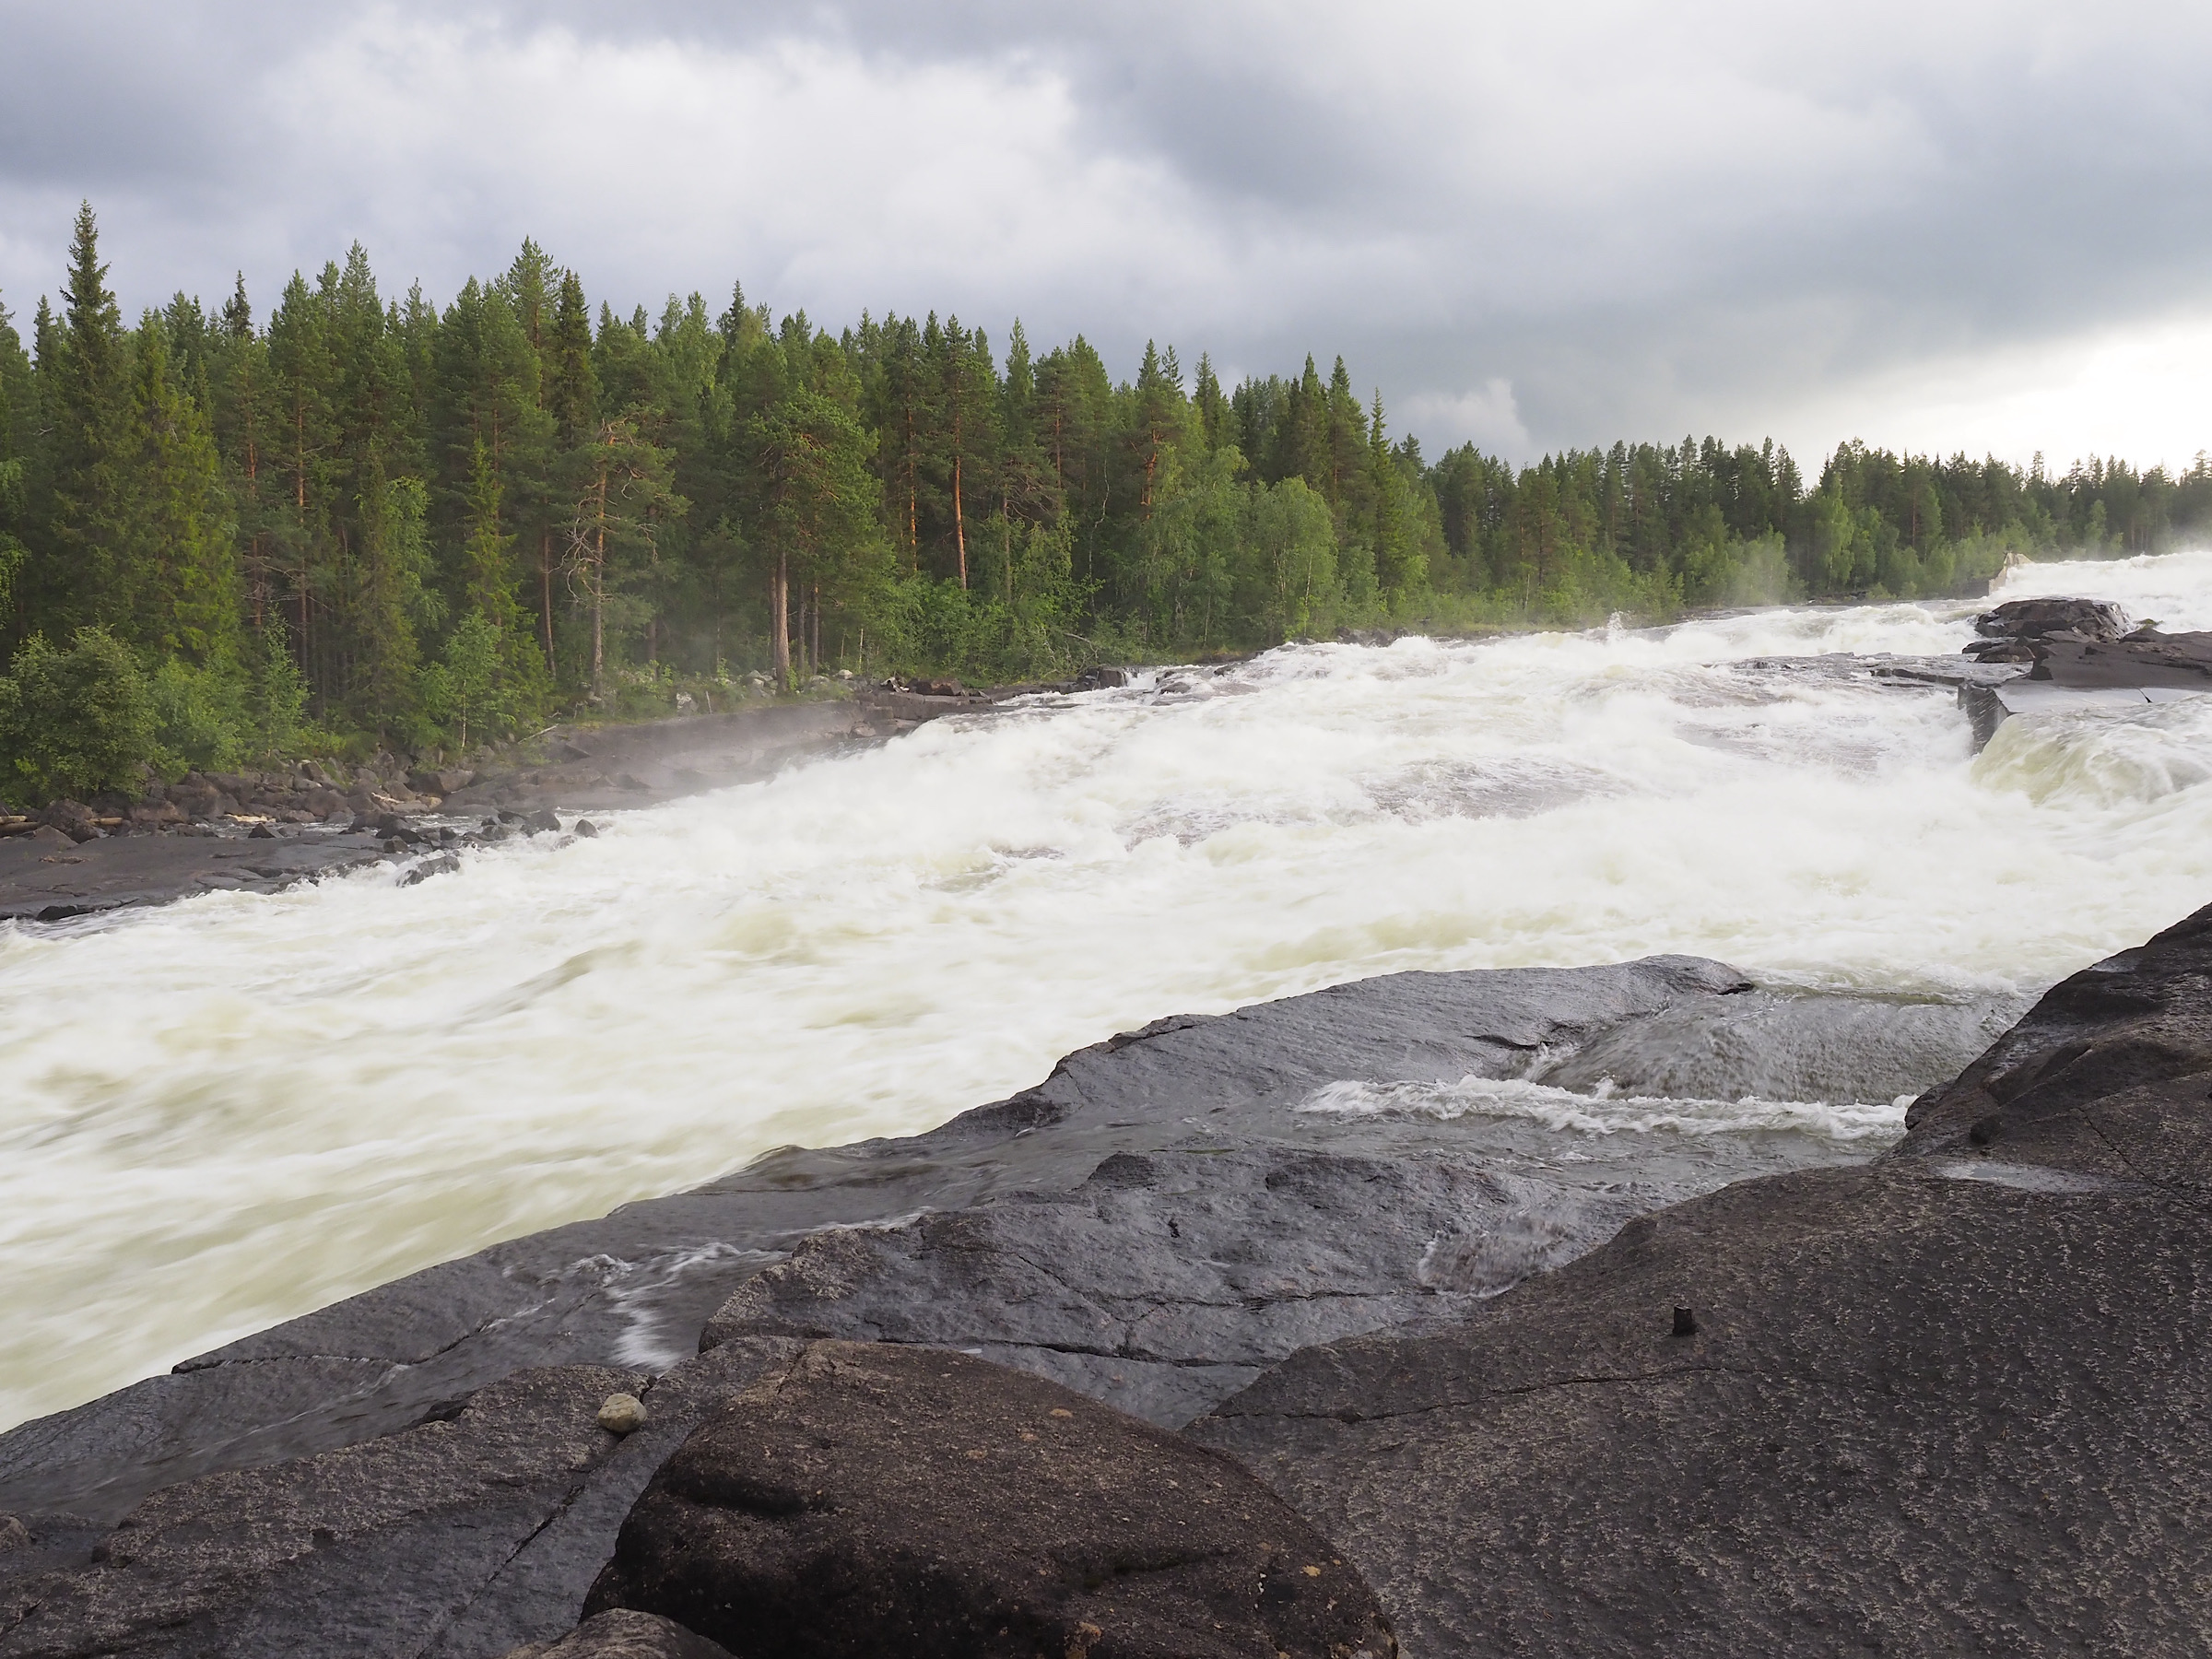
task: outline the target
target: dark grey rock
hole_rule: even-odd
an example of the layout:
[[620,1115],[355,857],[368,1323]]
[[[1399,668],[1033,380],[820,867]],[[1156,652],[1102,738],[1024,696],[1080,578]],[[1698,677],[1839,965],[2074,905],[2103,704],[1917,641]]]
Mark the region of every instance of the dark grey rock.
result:
[[1244,1461],[1347,1550],[1417,1652],[1471,1653],[2199,1653],[2212,1619],[2212,1453],[2194,1427],[2212,1406],[2212,1276],[2203,1152],[2212,1124],[2205,1047],[2211,911],[2059,986],[1956,1083],[1923,1098],[1906,1146],[1876,1164],[1749,1181],[1630,1222],[1605,1247],[1497,1298],[1449,1333],[1359,1337],[1299,1352],[1188,1430]]
[[420,1653],[487,1581],[570,1504],[618,1442],[593,1421],[600,1397],[631,1380],[618,1372],[581,1368],[524,1373],[496,1385],[451,1419],[273,1469],[206,1476],[156,1493],[100,1543],[83,1568],[11,1583],[0,1606],[0,1654],[24,1659],[100,1653],[249,1654]]
[[707,1325],[703,1345],[746,1336],[836,1337],[956,1348],[1049,1378],[1164,1427],[1182,1426],[1299,1348],[1365,1331],[1419,1327],[1467,1315],[1488,1296],[1593,1247],[1660,1199],[1652,1182],[1591,1182],[1526,1170],[1491,1170],[1430,1150],[1387,1158],[1260,1146],[1111,1156],[1072,1193],[1006,1195],[890,1227],[818,1232],[743,1287]]
[[618,1608],[595,1616],[558,1641],[530,1644],[512,1651],[504,1659],[732,1659],[727,1650],[666,1618]]
[[2076,597],[2046,597],[2007,601],[1975,618],[1977,632],[1986,638],[2015,639],[2040,639],[2053,633],[2072,632],[2092,640],[2116,640],[2128,633],[2135,625],[2123,608],[2112,602]]
[[97,839],[99,832],[93,810],[86,805],[66,798],[50,803],[36,815],[41,822],[65,833],[74,841],[81,843]]
[[252,841],[238,833],[91,835],[75,844],[65,862],[44,863],[54,850],[24,835],[0,838],[0,921],[56,921],[123,908],[156,904],[220,888],[266,891],[373,862],[375,843],[366,837],[325,833]]
[[[1504,1120],[1418,1123],[1419,1112],[1392,1116],[1386,1094],[1374,1119],[1337,1120],[1332,1145],[1292,1145],[1253,1135],[1246,1125],[1163,1150],[1110,1155],[1073,1190],[988,1194],[971,1206],[870,1228],[818,1232],[739,1289],[708,1324],[702,1344],[750,1334],[916,1343],[965,1350],[1051,1378],[1164,1426],[1180,1426],[1298,1348],[1367,1331],[1413,1329],[1465,1316],[1482,1300],[1601,1243],[1630,1218],[1735,1179],[1795,1165],[1858,1159],[1847,1146],[1789,1135],[1696,1140],[1667,1131],[1610,1136],[1596,1153]],[[2018,1005],[1907,1004],[1743,991],[1673,1003],[1489,1069],[1572,1089],[1705,1100],[1885,1100],[1952,1070],[2002,1030]]]
[[2189,691],[2212,691],[2212,632],[2166,634],[2147,630],[2112,641],[2054,634],[2036,641],[2036,665],[2028,672],[2030,678],[2074,689],[2121,688],[2161,688]]
[[2212,910],[2207,908],[2139,946],[2066,978],[1952,1081],[1928,1091],[1911,1107],[1902,1154],[1924,1158],[1974,1155],[2196,1190],[2212,1173],[2212,1120],[2204,1104],[2212,1080]]
[[[1806,1135],[1614,1135],[1570,1143],[1534,1117],[1437,1114],[1414,1105],[1343,1112],[1305,1110],[1318,1091],[1345,1081],[1419,1085],[1525,1075],[1603,1041],[1629,1072],[1637,1024],[1665,1017],[1669,1043],[1695,1044],[1694,1009],[1726,1027],[1698,1079],[1727,1099],[1725,1053],[1753,1048],[1759,1006],[1778,1021],[1762,1064],[1780,1076],[1789,1049],[1821,1050],[1824,1017],[1869,1033],[1852,999],[1762,1000],[1724,964],[1664,957],[1612,968],[1394,975],[1214,1018],[1169,1019],[1068,1056],[1041,1085],[916,1137],[774,1153],[707,1186],[512,1241],[419,1273],[187,1361],[166,1376],[0,1436],[0,1510],[115,1519],[151,1490],[190,1475],[262,1465],[389,1434],[523,1367],[589,1363],[662,1372],[695,1351],[707,1321],[747,1281],[826,1228],[888,1226],[1016,1194],[1027,1207],[978,1216],[972,1226],[1018,1251],[1029,1227],[1097,1241],[1070,1321],[1126,1308],[1132,1276],[1171,1271],[1193,1298],[1142,1333],[1181,1332],[1159,1354],[1117,1340],[1111,1353],[1011,1324],[988,1288],[1021,1268],[1014,1257],[929,1281],[943,1304],[911,1334],[1018,1359],[1171,1421],[1220,1396],[1298,1335],[1418,1320],[1599,1241],[1629,1216],[1753,1173],[1863,1158],[1852,1145]],[[1209,1169],[1221,1171],[1204,1205],[1218,1262],[1199,1262],[1163,1227],[1104,1243],[1105,1218],[1125,1210],[1180,1224],[1182,1194]],[[871,1329],[881,1289],[860,1288],[842,1307],[783,1305],[771,1327],[845,1335]],[[922,1228],[882,1234],[885,1268],[899,1278],[951,1265]],[[1119,1153],[1167,1158],[1159,1191],[1103,1190],[1092,1173]],[[1945,1056],[1918,1025],[1930,1080],[1952,1072],[1983,1045],[1961,1015],[1958,1048]],[[1296,1301],[1262,1287],[1301,1279],[1323,1260],[1346,1295]],[[1361,1194],[1406,1194],[1404,1218],[1362,1206]]]
[[895,1653],[926,1659],[1069,1653],[1190,1659],[1266,1653],[1313,1659],[1382,1659],[1397,1647],[1371,1594],[1329,1543],[1230,1461],[1052,1383],[962,1356],[874,1345],[817,1344],[706,1421],[656,1474],[622,1528],[614,1559],[590,1595],[587,1612],[624,1606],[671,1617],[745,1659]]
[[[166,1487],[109,1529],[61,1523],[55,1544],[24,1570],[0,1556],[0,1649],[6,1659],[76,1659],[78,1655],[408,1655],[488,1659],[524,1642],[554,1640],[575,1625],[587,1589],[612,1552],[618,1529],[653,1471],[700,1418],[795,1351],[794,1345],[734,1344],[655,1382],[598,1367],[521,1371],[425,1422],[351,1447],[268,1467],[212,1475]],[[600,1404],[611,1389],[641,1390],[653,1404],[653,1423],[625,1438],[597,1426]]]

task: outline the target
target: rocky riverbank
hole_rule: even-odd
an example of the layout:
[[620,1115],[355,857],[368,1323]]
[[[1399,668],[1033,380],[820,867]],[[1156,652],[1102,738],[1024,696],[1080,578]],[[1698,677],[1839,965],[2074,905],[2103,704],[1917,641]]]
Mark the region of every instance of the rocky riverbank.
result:
[[[853,696],[771,704],[625,726],[557,727],[475,766],[415,766],[386,752],[353,767],[308,759],[283,772],[193,773],[135,798],[113,794],[54,803],[34,814],[0,817],[0,919],[53,922],[217,890],[266,891],[385,862],[402,865],[404,879],[439,871],[439,855],[517,834],[572,829],[579,816],[640,806],[764,777],[799,759],[879,739],[1042,687],[972,691],[950,685],[869,688]],[[1094,671],[1088,683],[1105,684],[1110,671]]]
[[[446,1265],[181,1365],[175,1372],[0,1437],[0,1511],[17,1515],[16,1547],[0,1556],[0,1654],[347,1652],[488,1654],[558,1637],[589,1608],[685,1617],[700,1581],[671,1570],[645,1514],[680,1512],[716,1535],[723,1593],[790,1615],[825,1571],[878,1579],[872,1554],[945,1524],[900,1508],[864,1535],[765,1479],[743,1434],[766,1390],[839,1452],[818,1479],[875,1491],[927,1449],[981,1464],[1022,1533],[945,1536],[935,1574],[885,1589],[880,1629],[950,1629],[956,1652],[1063,1651],[1090,1630],[1156,1632],[1113,1651],[1177,1653],[1230,1601],[1278,1610],[1280,1652],[1386,1651],[1387,1629],[1312,1625],[1305,1569],[1351,1574],[1321,1601],[1374,1608],[1419,1651],[1441,1652],[1433,1597],[1373,1525],[1294,1484],[1259,1428],[1266,1388],[1347,1342],[1442,1342],[1541,1288],[1636,1218],[1695,1196],[1853,1174],[1865,1152],[1816,1134],[1700,1138],[1663,1129],[1562,1142],[1535,1120],[1345,1106],[1347,1085],[1387,1090],[1488,1077],[1668,1097],[1872,1098],[1956,1072],[2008,1022],[2004,1010],[1762,992],[1721,963],[1676,958],[1594,970],[1394,975],[1210,1019],[1172,1018],[1069,1057],[1043,1085],[913,1139],[773,1155],[715,1183]],[[1126,1502],[1103,1531],[1054,1498],[1083,1469],[1155,1491],[1169,1479],[1237,1499],[1206,1550],[1230,1576],[1177,1578],[1176,1512]],[[726,1424],[733,1463],[657,1472],[699,1425]],[[973,1357],[956,1375],[865,1359],[957,1349]],[[642,1402],[615,1430],[598,1426],[601,1404],[620,1394]],[[1001,1649],[978,1622],[1001,1616],[1031,1645]],[[1278,1488],[1301,1531],[1259,1502],[1253,1477]],[[1500,1505],[1537,1501],[1505,1484],[1484,1489]],[[1012,1594],[1041,1572],[1052,1594]]]

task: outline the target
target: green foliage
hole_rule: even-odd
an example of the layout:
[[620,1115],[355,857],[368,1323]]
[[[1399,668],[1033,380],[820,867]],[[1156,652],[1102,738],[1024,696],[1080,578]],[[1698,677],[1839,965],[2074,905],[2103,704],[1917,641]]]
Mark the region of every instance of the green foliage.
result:
[[247,759],[252,740],[247,677],[228,661],[195,666],[175,656],[163,662],[149,678],[148,688],[154,713],[159,752],[154,760],[156,770],[172,777],[190,770],[233,770]]
[[32,634],[15,653],[8,676],[0,678],[0,757],[8,774],[41,800],[136,786],[159,752],[156,704],[146,676],[126,645],[102,628],[78,629],[68,650],[56,649],[41,634]]
[[29,642],[97,625],[143,658],[153,735],[140,758],[178,764],[401,743],[477,743],[582,704],[607,713],[666,712],[680,684],[712,699],[756,670],[787,688],[840,667],[1007,680],[1053,677],[1107,657],[1175,658],[1373,625],[1444,629],[1579,625],[1817,595],[1931,597],[1971,590],[2017,557],[2138,554],[2212,527],[2212,461],[2176,476],[2092,457],[2064,473],[1841,445],[1809,484],[1785,449],[1696,439],[1563,451],[1521,465],[1463,445],[1429,463],[1339,359],[1224,388],[1206,357],[1188,379],[1173,346],[1153,343],[1121,382],[1083,335],[1039,352],[1017,321],[1004,345],[955,317],[868,317],[833,336],[799,312],[778,319],[735,287],[719,316],[696,293],[618,317],[535,243],[445,304],[381,295],[365,250],[292,276],[260,325],[241,285],[215,311],[184,295],[124,327],[88,206],[76,221],[59,303],[40,302],[29,352],[0,309],[0,646],[48,674]]
[[459,748],[513,736],[520,726],[543,712],[544,671],[533,639],[496,626],[482,609],[472,609],[449,634],[441,659],[422,670],[419,699],[424,714]]
[[289,751],[300,728],[309,698],[309,685],[294,658],[284,623],[271,617],[253,638],[245,688],[244,741],[252,756],[275,757]]
[[1683,585],[1685,601],[1694,606],[1728,608],[1779,605],[1796,597],[1800,588],[1790,568],[1784,539],[1771,531],[1749,540],[1738,540],[1721,535],[1691,546],[1686,556]]

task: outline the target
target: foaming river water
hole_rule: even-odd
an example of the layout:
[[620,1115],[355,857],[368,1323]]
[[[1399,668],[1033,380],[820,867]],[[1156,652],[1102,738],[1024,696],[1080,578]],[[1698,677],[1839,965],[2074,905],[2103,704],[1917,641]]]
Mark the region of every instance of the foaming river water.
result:
[[[1956,653],[1976,605],[1781,609],[1653,630],[1282,649],[1241,666],[934,724],[886,746],[797,768],[771,781],[613,818],[599,840],[491,848],[411,888],[382,871],[271,896],[216,894],[101,924],[0,931],[0,1425],[73,1404],[231,1337],[483,1243],[705,1180],[771,1147],[917,1131],[1039,1079],[1060,1053],[1170,1012],[1209,1012],[1395,969],[1588,964],[1674,950],[1724,958],[1769,984],[1943,998],[2030,993],[2212,899],[2212,700],[2007,722],[1978,759],[1950,695],[1750,665],[1749,659],[1835,652]],[[2108,595],[2172,629],[2212,627],[2212,554],[2024,570],[2003,591]],[[1875,1101],[1841,1132],[1895,1132],[1899,1108]],[[1605,1126],[1572,1102],[1547,1105],[1568,1134]]]

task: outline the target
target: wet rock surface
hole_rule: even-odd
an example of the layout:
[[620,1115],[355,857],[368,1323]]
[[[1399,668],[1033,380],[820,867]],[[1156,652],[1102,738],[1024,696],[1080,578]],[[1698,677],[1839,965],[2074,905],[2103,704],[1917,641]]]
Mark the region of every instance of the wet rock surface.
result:
[[503,1659],[733,1659],[726,1649],[666,1618],[622,1608],[596,1614],[565,1637],[554,1641],[527,1644],[511,1651]]
[[[0,1435],[0,1512],[68,1512],[112,1522],[150,1491],[201,1473],[265,1465],[385,1434],[523,1367],[583,1363],[663,1371],[697,1350],[703,1327],[749,1280],[822,1233],[810,1265],[855,1225],[877,1229],[885,1282],[832,1300],[804,1271],[778,1288],[773,1328],[841,1336],[862,1331],[890,1284],[927,1270],[936,1309],[914,1338],[1031,1354],[1038,1369],[1169,1421],[1220,1396],[1300,1333],[1423,1317],[1598,1242],[1629,1216],[1752,1173],[1863,1159],[1861,1145],[1806,1134],[1702,1136],[1665,1130],[1587,1137],[1568,1149],[1544,1119],[1381,1102],[1316,1111],[1316,1094],[1346,1081],[1426,1086],[1517,1077],[1607,1043],[1607,1072],[1630,1094],[1705,1024],[1720,1049],[1751,1041],[1768,997],[1714,961],[1665,957],[1619,967],[1392,975],[1208,1018],[1172,1018],[1069,1055],[1040,1086],[912,1138],[772,1154],[707,1186],[490,1247],[179,1363],[176,1371]],[[1086,1287],[1046,1322],[1023,1327],[992,1297],[1021,1264],[927,1250],[938,1216],[994,1198],[1010,1202],[961,1224],[1014,1253],[1079,1234],[1088,1259],[1066,1266]],[[1992,1008],[1920,1009],[1922,1077],[1946,1077],[1986,1045]],[[1827,1023],[1864,1021],[1857,1000],[1774,998],[1770,1053],[1812,1050]],[[1069,1341],[1067,1332],[1132,1307],[1124,1288],[1158,1273],[1162,1312],[1132,1335]],[[1853,1093],[1860,1080],[1894,1093],[1894,1070],[1818,1077],[1811,1058],[1792,1082]],[[1155,1159],[1160,1186],[1128,1182],[1119,1154]],[[1220,1185],[1194,1209],[1183,1190],[1218,1165]],[[1398,1216],[1371,1202],[1380,1191],[1404,1192],[1414,1207]],[[1107,1225],[1123,1208],[1151,1217],[1150,1231]],[[1665,1019],[1665,1041],[1638,1042],[1635,1031]]]
[[1329,1543],[1233,1462],[1058,1386],[959,1355],[877,1345],[815,1344],[709,1418],[653,1477],[623,1526],[614,1559],[591,1593],[587,1612],[623,1606],[668,1616],[741,1657],[892,1653],[925,1659],[1071,1653],[1187,1659],[1273,1653],[1306,1659],[1383,1659],[1397,1648],[1373,1595]]
[[2037,597],[2006,601],[1978,617],[1975,623],[1978,641],[2014,641],[2039,640],[2056,634],[2071,634],[2091,640],[2116,641],[2130,632],[2136,625],[2124,609],[2113,602],[2075,597]]
[[1055,1380],[1154,1422],[1178,1428],[1298,1348],[1344,1335],[1450,1320],[1508,1284],[1588,1247],[1645,1207],[1633,1193],[1587,1192],[1470,1168],[1433,1154],[1395,1159],[1269,1148],[1112,1155],[1074,1192],[1007,1197],[888,1228],[818,1233],[745,1286],[708,1324],[707,1344],[749,1335],[829,1336],[955,1348]]
[[53,923],[129,907],[157,904],[191,894],[231,890],[270,892],[298,882],[374,865],[385,855],[378,839],[367,834],[313,833],[252,839],[250,827],[227,835],[147,834],[91,839],[73,846],[58,846],[36,832],[0,839],[0,919]]
[[1926,1092],[1910,1110],[1900,1155],[1927,1159],[1972,1157],[2034,1169],[2059,1169],[2194,1192],[2212,1179],[2212,909],[2208,909],[2062,982],[1953,1080]]
[[2212,1279],[2199,1161],[2212,1121],[2204,994],[2211,911],[2061,984],[1962,1078],[1923,1098],[1905,1146],[1875,1164],[1752,1180],[1633,1221],[1603,1248],[1498,1298],[1447,1333],[1357,1338],[1300,1352],[1192,1427],[1192,1435],[1242,1460],[1338,1543],[1373,1583],[1412,1652],[1482,1653],[2193,1653],[2212,1619],[2212,1455],[2192,1426],[2212,1404]]
[[[733,1345],[656,1380],[591,1366],[521,1371],[422,1422],[352,1447],[264,1468],[214,1475],[165,1488],[109,1529],[61,1517],[33,1518],[30,1547],[0,1556],[0,1656],[29,1659],[99,1654],[225,1655],[418,1655],[473,1659],[563,1637],[574,1626],[588,1587],[612,1552],[618,1526],[654,1470],[705,1414],[788,1357],[789,1345]],[[600,1428],[595,1414],[612,1387],[641,1389],[656,1420],[625,1438]]]
[[[524,1366],[586,1364],[663,1371],[696,1351],[701,1328],[740,1286],[822,1228],[888,1223],[1008,1193],[1069,1193],[1117,1151],[1144,1155],[1195,1141],[1216,1151],[1253,1145],[1371,1157],[1447,1151],[1477,1169],[1542,1160],[1551,1135],[1527,1121],[1465,1124],[1421,1115],[1340,1115],[1296,1111],[1316,1089],[1341,1080],[1499,1078],[1642,1018],[1688,1004],[1731,1017],[1744,980],[1719,962],[1657,957],[1605,970],[1397,974],[1215,1018],[1167,1019],[1068,1056],[1041,1085],[912,1138],[772,1154],[713,1183],[450,1261],[179,1364],[176,1371],[0,1435],[0,1513],[76,1513],[112,1522],[154,1488],[202,1473],[265,1465],[388,1433]],[[1656,1156],[1632,1190],[1639,1208],[1776,1163],[1723,1149],[1641,1146],[1623,1157]],[[1622,1171],[1594,1160],[1553,1171],[1554,1188],[1606,1188]],[[1783,1165],[1838,1158],[1837,1146],[1806,1141],[1765,1151]]]

